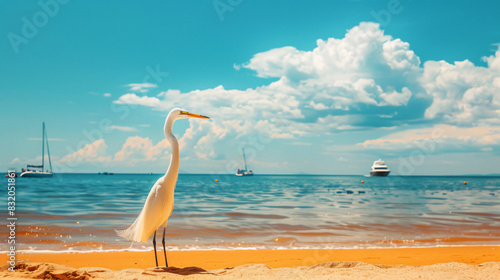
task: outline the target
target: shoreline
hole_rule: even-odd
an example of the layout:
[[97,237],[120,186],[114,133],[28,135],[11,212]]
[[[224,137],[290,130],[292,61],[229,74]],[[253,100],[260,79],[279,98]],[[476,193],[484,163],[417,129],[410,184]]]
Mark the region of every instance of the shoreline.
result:
[[[66,172],[52,173],[55,175],[102,175],[107,176],[120,175],[149,175],[153,176],[158,175],[164,175],[166,171],[137,173],[129,172],[108,172],[108,174],[102,174],[104,171],[97,171],[93,172]],[[383,177],[500,177],[500,174],[493,173],[491,174],[430,174],[408,175],[393,174]],[[259,173],[252,176],[338,176],[361,177],[375,177],[368,174],[324,174],[284,173]],[[212,176],[215,174],[209,173],[179,173],[179,175],[195,175]],[[221,173],[223,174],[218,174],[218,176],[235,176],[235,173]],[[5,175],[9,174],[8,170],[0,172]],[[16,174],[21,173],[16,170]]]
[[[425,266],[452,262],[473,265],[489,262],[500,262],[500,246],[449,246],[445,247],[407,248],[345,249],[324,249],[260,250],[213,250],[167,251],[169,266],[180,267],[198,267],[205,270],[211,270],[253,264],[262,264],[274,268],[306,266],[313,266],[327,262],[361,262],[373,265],[394,265]],[[132,268],[145,269],[154,267],[154,252],[150,251],[142,251],[56,253],[48,254],[43,253],[27,254],[17,254],[17,261],[26,260],[33,262],[52,263],[76,268],[89,267],[100,267],[115,270],[120,270]],[[162,251],[157,250],[159,266],[165,265]],[[1,258],[2,263],[6,263],[8,257],[4,254]]]
[[[424,249],[437,248],[460,247],[500,247],[500,244],[485,244],[481,245],[475,244],[440,244],[438,245],[404,246],[391,247],[387,246],[371,247],[325,247],[321,248],[309,247],[302,247],[266,246],[232,247],[205,247],[201,246],[195,247],[191,247],[183,245],[175,246],[166,246],[167,252],[193,252],[216,251],[283,251],[306,250],[366,250],[389,249]],[[16,251],[16,255],[23,255],[27,256],[32,255],[72,254],[105,253],[121,253],[125,252],[136,253],[143,253],[152,252],[152,247],[142,249],[129,247],[125,248],[102,249],[88,250],[75,250],[71,249],[61,250],[47,250],[43,249],[39,250],[21,249]],[[0,255],[6,254],[10,251],[0,251]],[[159,245],[156,250],[161,251]]]

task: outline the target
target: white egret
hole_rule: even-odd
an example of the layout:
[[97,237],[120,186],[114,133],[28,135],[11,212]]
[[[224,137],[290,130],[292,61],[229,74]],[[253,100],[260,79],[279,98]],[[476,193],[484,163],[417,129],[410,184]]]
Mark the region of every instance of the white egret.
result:
[[150,191],[143,208],[135,222],[126,229],[117,232],[118,235],[126,239],[138,242],[146,242],[153,233],[153,243],[155,255],[156,266],[158,267],[156,248],[156,231],[160,226],[164,227],[162,242],[166,265],[168,268],[165,246],[165,232],[168,219],[172,212],[174,204],[174,192],[179,170],[179,147],[178,142],[172,131],[173,124],[177,119],[190,118],[194,118],[209,119],[209,117],[191,113],[177,108],[170,111],[166,119],[164,127],[164,131],[166,138],[171,146],[172,154],[169,167],[165,175],[157,180]]

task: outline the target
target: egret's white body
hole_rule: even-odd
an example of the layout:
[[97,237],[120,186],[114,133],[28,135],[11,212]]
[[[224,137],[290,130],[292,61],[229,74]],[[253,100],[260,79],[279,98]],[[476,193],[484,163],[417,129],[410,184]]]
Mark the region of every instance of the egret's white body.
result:
[[126,229],[121,231],[117,231],[117,234],[122,237],[137,242],[146,242],[153,233],[161,226],[166,227],[168,219],[172,212],[174,204],[174,192],[179,170],[179,147],[178,142],[172,131],[172,127],[175,120],[182,118],[201,118],[208,119],[208,117],[190,113],[180,109],[172,109],[166,119],[164,129],[165,135],[171,147],[172,153],[169,167],[165,175],[157,180],[150,191],[144,206],[134,223]]

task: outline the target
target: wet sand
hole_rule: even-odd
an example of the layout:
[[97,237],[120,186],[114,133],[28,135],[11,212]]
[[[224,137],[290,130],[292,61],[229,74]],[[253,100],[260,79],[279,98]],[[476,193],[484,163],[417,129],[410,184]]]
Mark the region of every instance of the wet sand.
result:
[[[70,253],[19,255],[17,273],[7,272],[7,266],[3,266],[0,271],[0,276],[21,278],[26,277],[50,278],[85,279],[91,278],[104,279],[120,278],[125,279],[143,278],[148,279],[162,275],[173,277],[181,275],[191,275],[192,279],[209,279],[216,276],[230,279],[245,278],[297,278],[314,279],[342,277],[348,278],[399,279],[403,276],[408,279],[419,279],[419,277],[430,279],[498,279],[500,275],[500,246],[407,248],[385,249],[283,250],[244,250],[222,251],[178,251],[168,252],[170,268],[154,269],[154,252],[140,252]],[[160,266],[164,265],[163,253],[158,250],[158,258]],[[6,256],[2,255],[2,262],[6,264]]]
[[[216,248],[236,250],[251,248],[266,249],[283,248],[294,249],[305,248],[334,247],[355,248],[362,246],[366,248],[389,248],[405,246],[423,247],[440,246],[469,246],[477,244],[494,246],[500,244],[500,227],[484,223],[480,226],[458,225],[445,231],[440,226],[436,229],[429,225],[419,225],[418,233],[412,232],[413,228],[406,228],[400,225],[393,225],[371,224],[367,226],[353,225],[333,225],[323,226],[320,230],[300,225],[276,224],[237,230],[209,228],[205,227],[187,229],[170,226],[166,236],[168,241],[179,241],[179,237],[190,239],[185,243],[166,243],[167,247],[184,250],[189,249],[203,250]],[[30,248],[37,250],[63,251],[68,250],[81,251],[104,250],[104,251],[126,249],[130,248],[131,243],[124,239],[117,238],[114,228],[74,227],[27,225],[20,225],[16,227],[16,240],[20,245],[19,250],[24,250]],[[390,236],[386,239],[377,239],[361,241],[352,239],[346,235],[332,233],[347,229],[358,232],[370,232],[375,235],[374,228],[379,230],[378,236]],[[152,247],[151,240],[146,243],[134,243],[132,249],[145,250]],[[6,228],[0,228],[0,238],[7,238],[9,234]],[[198,237],[212,241],[193,245],[192,240],[197,241]],[[381,230],[385,227],[392,227],[393,231],[399,232],[398,239],[392,232]],[[418,238],[400,239],[404,236],[414,236],[419,234]],[[157,234],[157,240],[163,238],[160,230]],[[269,234],[268,229],[278,232],[280,234]],[[334,243],[328,241],[333,239],[338,240]],[[240,241],[250,239],[251,242]],[[220,239],[214,239],[215,235]]]

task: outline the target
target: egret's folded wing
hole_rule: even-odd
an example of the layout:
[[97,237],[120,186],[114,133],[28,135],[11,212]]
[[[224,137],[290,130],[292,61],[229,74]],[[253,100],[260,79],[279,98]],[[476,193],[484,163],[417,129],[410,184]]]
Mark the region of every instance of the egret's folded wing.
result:
[[161,217],[163,206],[162,198],[158,195],[157,189],[158,185],[155,184],[151,190],[148,196],[145,204],[141,212],[137,218],[134,223],[124,230],[116,230],[116,232],[120,237],[137,242],[146,242],[156,229],[162,224]]

